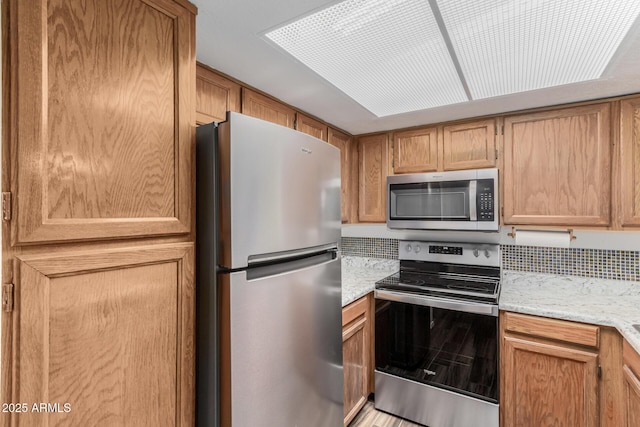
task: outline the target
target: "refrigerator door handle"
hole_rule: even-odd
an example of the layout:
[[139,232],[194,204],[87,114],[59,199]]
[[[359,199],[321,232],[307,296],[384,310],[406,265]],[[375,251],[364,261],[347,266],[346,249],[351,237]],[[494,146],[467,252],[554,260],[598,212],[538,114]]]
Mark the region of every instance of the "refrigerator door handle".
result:
[[303,257],[317,253],[320,253],[330,251],[337,251],[337,244],[333,243],[331,244],[321,245],[307,248],[257,255],[250,255],[248,258],[248,265],[249,267],[260,264],[281,262],[291,258]]
[[314,267],[334,261],[340,262],[337,251],[330,250],[314,255],[302,258],[297,258],[293,260],[284,262],[262,265],[246,269],[246,277],[248,281],[266,278],[272,276],[284,274],[311,267]]

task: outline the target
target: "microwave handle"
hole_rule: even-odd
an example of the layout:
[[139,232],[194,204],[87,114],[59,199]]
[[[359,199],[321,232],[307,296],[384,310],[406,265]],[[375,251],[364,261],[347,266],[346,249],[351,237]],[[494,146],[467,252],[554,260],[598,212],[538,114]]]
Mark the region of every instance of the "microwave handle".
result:
[[469,192],[470,214],[470,221],[477,221],[477,180],[469,180]]

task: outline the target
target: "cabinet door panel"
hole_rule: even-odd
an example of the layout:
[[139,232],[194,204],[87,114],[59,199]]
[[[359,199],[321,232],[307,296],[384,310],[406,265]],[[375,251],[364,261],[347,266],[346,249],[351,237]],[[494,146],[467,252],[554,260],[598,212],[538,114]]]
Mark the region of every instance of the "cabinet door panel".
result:
[[190,12],[177,4],[163,0],[99,1],[42,0],[33,2],[13,1],[11,7],[16,24],[11,34],[16,60],[12,62],[12,103],[16,120],[11,136],[14,149],[12,190],[17,201],[14,211],[13,243],[27,243],[189,233],[190,229],[190,209],[192,197],[193,85],[194,66],[192,44],[194,21]]
[[598,104],[587,106],[515,116],[505,118],[504,215],[504,224],[576,225],[607,226],[610,222],[610,138],[609,129],[610,111],[609,104]]
[[438,170],[438,145],[437,128],[431,126],[430,128],[418,129],[393,133],[393,140],[394,145],[393,156],[393,173],[408,173],[429,172]]
[[344,422],[345,426],[354,418],[366,402],[369,392],[369,378],[371,337],[370,336],[371,326],[369,297],[365,296],[343,308],[343,356],[344,378]]
[[509,426],[536,427],[546,425],[594,427],[598,425],[597,396],[597,354],[559,345],[546,344],[509,337],[504,337],[504,390],[501,405],[504,409],[504,424]]
[[196,120],[197,124],[203,124],[224,121],[226,118],[226,111],[240,112],[240,95],[241,89],[240,85],[215,73],[201,65],[197,65],[196,70]]
[[327,141],[328,135],[328,127],[324,124],[301,113],[296,113],[296,130],[307,134],[324,141]]
[[16,284],[17,354],[16,388],[12,397],[15,402],[47,402],[70,403],[71,411],[67,413],[26,413],[19,417],[27,425],[62,425],[77,426],[94,425],[189,426],[194,422],[194,368],[193,345],[194,309],[193,244],[180,244],[63,254],[52,256],[24,256],[19,258],[19,280]]
[[351,137],[347,135],[330,128],[328,130],[328,142],[340,150],[341,166],[341,214],[342,222],[349,222],[351,218],[352,201],[351,196]]
[[489,119],[475,122],[444,126],[443,131],[444,170],[453,170],[495,167],[496,163],[496,144],[495,119]]
[[388,146],[386,134],[381,134],[363,137],[358,140],[359,162],[359,221],[364,222],[386,222],[386,183],[388,159]]
[[294,128],[295,115],[295,111],[291,108],[274,100],[244,87],[242,90],[242,113],[254,117],[288,127]]
[[623,366],[624,383],[624,392],[625,420],[624,427],[629,427],[640,426],[640,381],[627,365]]
[[622,196],[622,226],[640,226],[640,98],[635,98],[622,101],[621,112],[621,170],[620,185]]

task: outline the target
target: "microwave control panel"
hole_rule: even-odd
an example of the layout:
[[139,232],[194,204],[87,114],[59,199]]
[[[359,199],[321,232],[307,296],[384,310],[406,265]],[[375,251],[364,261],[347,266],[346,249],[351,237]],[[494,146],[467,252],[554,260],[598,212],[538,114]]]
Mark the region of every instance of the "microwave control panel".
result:
[[494,221],[495,217],[493,181],[492,179],[482,179],[477,181],[477,217],[478,221]]

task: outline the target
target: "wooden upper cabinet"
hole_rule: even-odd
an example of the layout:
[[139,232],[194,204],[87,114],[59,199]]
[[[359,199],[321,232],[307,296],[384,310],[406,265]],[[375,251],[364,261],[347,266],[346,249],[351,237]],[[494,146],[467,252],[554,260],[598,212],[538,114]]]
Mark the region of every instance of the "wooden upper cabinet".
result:
[[423,128],[396,132],[392,135],[393,141],[393,172],[397,174],[404,173],[430,172],[439,170],[438,151],[438,132],[436,127]]
[[10,87],[12,126],[10,131],[13,205],[12,240],[14,244],[189,233],[191,228],[194,130],[195,56],[195,11],[168,0],[132,0],[125,2],[50,0],[24,1],[10,0],[11,24],[10,32],[11,58]]
[[194,316],[195,308],[193,260],[194,248],[192,243],[118,249],[24,256],[18,256],[19,278],[15,285],[18,290],[14,309],[15,353],[13,395],[4,397],[11,402],[56,402],[70,404],[70,412],[53,414],[30,412],[19,415],[20,426],[51,425],[115,425],[193,426],[195,410]]
[[342,222],[349,222],[351,218],[351,210],[352,206],[351,193],[351,137],[345,134],[331,128],[328,128],[328,142],[340,150],[341,174],[341,214]]
[[389,161],[387,133],[360,137],[358,141],[359,163],[359,210],[358,217],[360,222],[385,222],[387,201],[386,192],[386,180],[388,173],[387,165]]
[[197,63],[196,70],[196,120],[197,124],[203,124],[224,121],[226,118],[226,111],[240,112],[241,102],[241,86],[233,81],[227,79]]
[[606,226],[610,224],[610,175],[611,169],[610,108],[608,103],[506,117],[504,121],[504,146],[505,155],[503,179],[504,189],[504,223],[509,224]]
[[640,226],[640,98],[633,98],[631,99],[623,100],[621,106],[621,130],[620,134],[621,140],[621,173],[619,182],[621,191],[621,213],[623,226]]
[[452,125],[447,125],[443,127],[443,132],[444,170],[476,169],[477,168],[490,168],[496,166],[496,153],[497,145],[496,124],[495,119],[482,120]]
[[324,141],[328,141],[328,126],[319,121],[316,120],[301,113],[297,112],[296,115],[296,130],[307,134]]
[[291,108],[270,98],[249,89],[243,87],[242,92],[242,113],[254,117],[288,127],[294,128],[296,111]]

